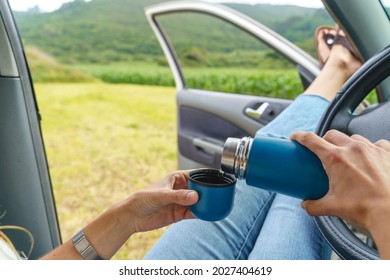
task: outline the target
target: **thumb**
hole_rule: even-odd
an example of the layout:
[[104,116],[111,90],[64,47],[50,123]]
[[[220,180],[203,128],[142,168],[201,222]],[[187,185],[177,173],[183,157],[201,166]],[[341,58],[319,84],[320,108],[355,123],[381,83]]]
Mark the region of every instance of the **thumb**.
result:
[[163,206],[171,204],[178,204],[184,206],[189,206],[195,204],[198,200],[198,195],[196,191],[184,189],[180,189],[178,190],[169,190],[159,193],[159,195],[154,196],[155,204],[157,204]]
[[183,190],[174,190],[176,191],[173,191],[177,193],[172,202],[183,206],[189,206],[195,204],[198,200],[198,194],[196,191],[192,190],[185,190],[181,189]]
[[301,203],[301,207],[311,216],[318,216],[327,215],[331,215],[328,208],[328,204],[324,199],[320,199],[318,200],[306,200]]

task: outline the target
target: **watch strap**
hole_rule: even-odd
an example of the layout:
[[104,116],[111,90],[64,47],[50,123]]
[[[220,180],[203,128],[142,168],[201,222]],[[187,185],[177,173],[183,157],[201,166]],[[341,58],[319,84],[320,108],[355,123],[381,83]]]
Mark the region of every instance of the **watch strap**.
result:
[[80,255],[86,260],[101,260],[103,259],[99,256],[86,237],[83,230],[80,230],[72,239],[74,246]]

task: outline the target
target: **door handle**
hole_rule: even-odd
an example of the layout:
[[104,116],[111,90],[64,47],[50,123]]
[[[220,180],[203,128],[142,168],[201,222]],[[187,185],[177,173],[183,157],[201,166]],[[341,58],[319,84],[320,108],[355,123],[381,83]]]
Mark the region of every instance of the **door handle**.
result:
[[223,149],[223,143],[220,141],[214,139],[204,138],[194,138],[193,141],[193,145],[211,154],[215,154],[222,155]]
[[264,102],[255,110],[251,108],[246,108],[245,110],[245,114],[251,117],[256,119],[260,119],[269,105],[269,103],[268,102]]

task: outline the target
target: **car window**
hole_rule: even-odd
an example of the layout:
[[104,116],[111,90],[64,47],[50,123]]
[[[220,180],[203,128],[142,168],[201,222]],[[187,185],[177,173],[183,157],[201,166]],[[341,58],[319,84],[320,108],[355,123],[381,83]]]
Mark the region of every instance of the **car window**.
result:
[[[321,0],[311,0],[300,6],[298,2],[294,3],[294,6],[282,3],[288,3],[288,1],[274,2],[277,4],[259,5],[243,5],[239,3],[225,3],[223,4],[242,13],[258,21],[287,39],[299,47],[306,52],[315,57],[315,50],[313,42],[313,35],[317,27],[323,25],[334,26],[335,22],[325,8]],[[225,1],[221,0],[222,4]]]
[[183,12],[174,14],[162,15],[157,18],[158,22],[166,34],[175,50],[183,72],[186,83],[188,88],[235,93],[240,93],[273,97],[292,99],[302,92],[303,88],[298,74],[294,65],[281,55],[252,36],[235,26],[221,19],[205,14],[193,12]]

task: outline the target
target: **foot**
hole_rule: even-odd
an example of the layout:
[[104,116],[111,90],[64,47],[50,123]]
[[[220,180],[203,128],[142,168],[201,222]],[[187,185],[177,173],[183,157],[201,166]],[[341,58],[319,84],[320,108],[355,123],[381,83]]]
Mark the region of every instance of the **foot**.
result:
[[329,53],[329,58],[328,56],[327,62],[324,66],[323,71],[327,68],[333,69],[333,71],[338,71],[337,73],[344,76],[344,82],[354,73],[360,68],[362,64],[361,60],[356,57],[351,51],[342,45],[336,44],[335,43]]
[[321,69],[326,62],[329,56],[332,47],[334,42],[334,39],[337,34],[336,29],[331,27],[327,27],[325,26],[317,29],[315,35],[315,45],[317,56],[321,66]]
[[[343,45],[334,43],[330,49],[323,39],[323,34],[318,31],[317,53],[326,62],[320,74],[304,93],[319,95],[331,101],[341,87],[349,78],[363,63],[347,48]],[[322,31],[331,34],[337,30],[332,29],[327,30]],[[340,35],[345,35],[340,29]]]

